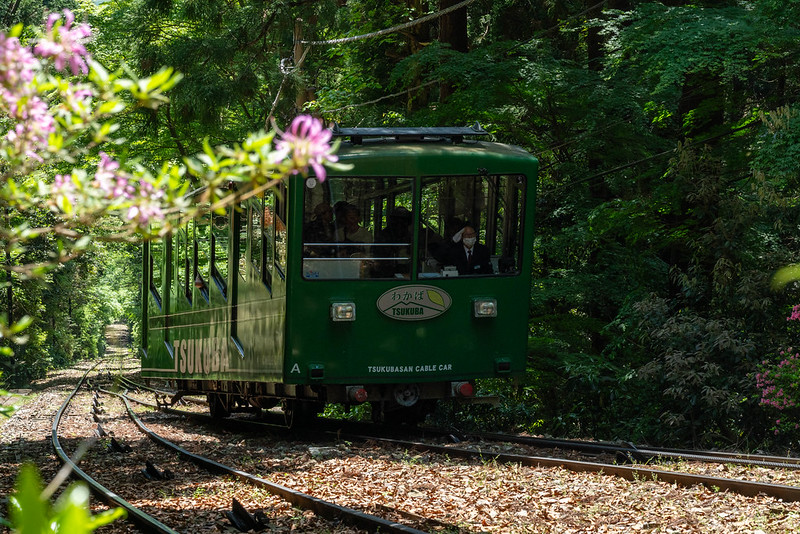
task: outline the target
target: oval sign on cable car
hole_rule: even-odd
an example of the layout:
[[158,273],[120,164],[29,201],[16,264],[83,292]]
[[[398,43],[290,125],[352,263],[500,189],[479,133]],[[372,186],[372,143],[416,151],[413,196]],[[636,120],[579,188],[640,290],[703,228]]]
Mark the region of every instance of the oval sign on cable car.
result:
[[382,294],[376,302],[377,307],[381,313],[392,319],[407,321],[427,320],[438,316],[447,311],[452,303],[452,299],[448,293],[439,288],[425,285],[410,285],[396,287]]

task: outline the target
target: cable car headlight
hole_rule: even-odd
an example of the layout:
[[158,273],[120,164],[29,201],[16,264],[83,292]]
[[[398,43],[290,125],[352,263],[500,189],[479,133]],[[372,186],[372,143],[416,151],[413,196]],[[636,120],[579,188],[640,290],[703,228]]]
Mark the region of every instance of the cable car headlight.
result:
[[474,307],[474,317],[478,318],[495,317],[497,316],[497,303],[496,299],[481,298],[473,301]]
[[356,307],[354,302],[335,302],[331,304],[330,314],[333,322],[355,321],[356,317]]

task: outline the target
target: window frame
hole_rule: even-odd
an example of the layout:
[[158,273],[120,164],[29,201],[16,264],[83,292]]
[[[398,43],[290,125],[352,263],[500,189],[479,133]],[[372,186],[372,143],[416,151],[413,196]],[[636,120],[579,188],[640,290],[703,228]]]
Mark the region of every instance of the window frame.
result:
[[[224,216],[211,213],[210,228],[210,251],[209,276],[216,286],[222,295],[223,299],[228,300],[231,254],[231,249],[230,245],[231,237],[231,224],[232,222],[231,209],[226,206]],[[225,275],[220,271],[218,266],[217,251],[217,244],[218,238],[217,232],[224,242],[226,251],[225,256]],[[224,231],[215,232],[216,226],[215,217],[224,217],[225,223],[223,226]]]
[[[363,228],[372,227],[374,242],[369,244],[370,248],[383,247],[377,238],[379,232],[385,232],[392,208],[398,205],[394,200],[399,188],[410,195],[412,221],[411,248],[407,259],[409,263],[406,281],[422,281],[441,278],[474,277],[496,278],[521,275],[527,211],[527,189],[530,185],[529,177],[520,171],[507,173],[433,174],[414,176],[335,176],[325,183],[322,195],[304,190],[302,200],[305,227],[307,214],[320,202],[327,202],[335,208],[337,197],[332,181],[352,179],[410,179],[410,191],[405,191],[406,184],[396,183],[358,198],[358,207],[364,215]],[[479,233],[479,241],[489,249],[491,272],[454,275],[452,271],[423,273],[423,258],[431,258],[431,249],[421,250],[423,237],[433,233],[441,252],[452,259],[453,250],[444,248],[451,246],[452,235],[457,229],[449,228],[446,218],[466,218],[461,224],[471,223]],[[325,270],[306,267],[309,260],[338,261],[337,257],[315,257],[307,252],[312,246],[322,247],[320,243],[307,242],[303,231],[301,276],[305,280],[401,280],[396,276],[353,275],[318,276]],[[426,190],[435,183],[442,183],[445,189],[427,198]],[[389,260],[373,252],[362,260]],[[338,194],[344,198],[349,187],[343,184]],[[422,210],[435,210],[435,222],[428,217],[429,211]],[[472,183],[458,184],[459,179],[468,180]]]

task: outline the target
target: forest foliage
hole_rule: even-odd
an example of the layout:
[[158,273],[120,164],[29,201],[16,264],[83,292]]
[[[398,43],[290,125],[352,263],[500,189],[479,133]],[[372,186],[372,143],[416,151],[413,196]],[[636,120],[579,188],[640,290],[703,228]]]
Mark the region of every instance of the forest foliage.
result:
[[[99,4],[74,0],[14,0],[2,23],[40,23],[46,10],[69,7],[96,29],[91,51],[109,70],[123,66],[140,76],[152,75],[166,64],[184,74],[164,107],[134,110],[121,117],[121,135],[131,140],[125,150],[153,167],[201,151],[204,138],[213,145],[239,143],[247,132],[287,123],[302,110],[345,126],[429,126],[482,124],[497,140],[521,145],[540,159],[530,323],[528,376],[516,385],[486,383],[485,389],[504,393],[501,420],[508,426],[537,432],[693,446],[797,446],[798,433],[774,421],[799,416],[764,403],[755,375],[781,363],[780,352],[798,341],[788,316],[798,297],[794,283],[776,292],[769,283],[775,270],[798,261],[798,179],[800,171],[800,72],[797,68],[800,4],[799,0],[603,1],[474,0],[460,10],[394,31],[381,32],[453,5],[454,0],[342,0],[267,2],[260,0],[112,0]],[[101,245],[37,281],[10,277],[14,302],[37,318],[15,362],[36,362],[24,369],[28,378],[97,344],[98,326],[125,313],[135,316],[135,260],[135,248]],[[479,423],[486,415],[474,410],[461,416]],[[41,238],[41,254],[54,245]],[[10,367],[5,378],[23,372]]]

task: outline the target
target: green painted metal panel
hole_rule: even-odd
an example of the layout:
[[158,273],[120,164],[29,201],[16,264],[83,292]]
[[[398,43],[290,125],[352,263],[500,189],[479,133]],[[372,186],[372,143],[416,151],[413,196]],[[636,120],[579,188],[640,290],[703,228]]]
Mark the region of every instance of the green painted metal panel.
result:
[[[381,280],[307,280],[300,276],[301,242],[296,237],[292,238],[289,293],[285,376],[288,383],[363,383],[439,381],[500,376],[496,367],[499,360],[510,362],[512,374],[522,373],[525,367],[533,227],[533,211],[538,161],[518,147],[478,142],[455,145],[400,144],[370,144],[344,148],[339,152],[341,161],[355,163],[358,169],[330,175],[397,176],[426,176],[486,173],[491,174],[522,174],[529,177],[526,202],[529,210],[523,228],[522,271],[518,276],[411,280],[402,282]],[[380,295],[393,289],[403,293],[420,285],[434,286],[447,293],[453,299],[450,308],[440,316],[424,321],[399,321],[382,314],[376,305]],[[352,322],[333,322],[329,316],[332,302],[353,302],[356,306],[356,320]],[[498,304],[498,317],[476,319],[473,315],[473,301],[478,298],[495,298]],[[295,187],[292,201],[295,213],[302,213],[301,187]],[[310,370],[324,368],[323,378],[315,380],[310,377]]]
[[[232,260],[227,282],[231,292],[227,297],[211,282],[206,295],[192,285],[189,299],[175,281],[179,279],[169,240],[162,255],[169,267],[162,273],[161,308],[149,288],[149,277],[142,282],[146,311],[146,346],[142,360],[143,375],[179,378],[334,384],[439,381],[498,376],[498,361],[509,362],[511,374],[524,371],[529,299],[537,160],[517,147],[483,142],[398,144],[391,142],[368,143],[358,146],[341,146],[340,160],[358,165],[356,171],[330,172],[330,177],[355,173],[361,176],[409,176],[417,180],[415,199],[418,203],[421,176],[520,174],[528,177],[520,275],[511,276],[396,280],[305,280],[302,275],[303,176],[292,177],[288,197],[288,243],[286,272],[275,269],[268,288],[254,270],[247,248],[241,279],[234,263],[238,253],[231,235],[227,254]],[[383,294],[413,295],[425,289],[418,286],[427,286],[450,297],[450,308],[435,317],[419,321],[398,320],[382,312],[377,302]],[[332,302],[351,302],[356,304],[355,322],[333,322],[329,316]],[[497,299],[497,317],[473,318],[473,301],[478,298]],[[323,369],[321,377],[311,378],[310,369]],[[145,244],[145,263],[150,259],[150,246]]]

